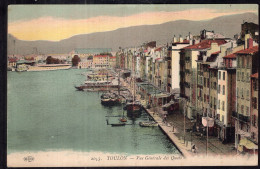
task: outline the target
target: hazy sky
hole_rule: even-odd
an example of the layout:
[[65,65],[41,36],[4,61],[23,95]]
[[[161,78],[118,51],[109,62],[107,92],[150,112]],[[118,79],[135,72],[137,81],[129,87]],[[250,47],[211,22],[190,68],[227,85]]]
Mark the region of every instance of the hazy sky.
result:
[[171,21],[183,19],[196,21],[199,20],[206,20],[221,16],[251,12],[258,14],[258,5],[248,5],[244,4],[238,5],[205,5],[201,4],[195,5],[181,5],[175,4],[171,5],[167,4],[168,5],[12,5],[8,6],[8,33],[9,33],[22,40],[43,40],[58,41],[79,34],[85,34],[97,32],[110,31],[125,27],[144,25],[159,24]]

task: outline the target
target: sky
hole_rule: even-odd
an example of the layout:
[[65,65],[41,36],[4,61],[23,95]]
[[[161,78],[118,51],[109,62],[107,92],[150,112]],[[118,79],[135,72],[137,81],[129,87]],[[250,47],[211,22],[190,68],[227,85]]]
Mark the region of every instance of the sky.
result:
[[160,24],[167,22],[179,20],[193,20],[191,21],[207,20],[222,16],[251,12],[258,15],[258,5],[254,4],[231,4],[233,5],[225,4],[213,4],[209,5],[205,4],[188,5],[172,4],[163,5],[152,4],[150,5],[8,5],[8,32],[20,40],[28,40],[30,41],[39,40],[58,41],[69,38],[75,35],[116,30],[116,29],[134,26]]

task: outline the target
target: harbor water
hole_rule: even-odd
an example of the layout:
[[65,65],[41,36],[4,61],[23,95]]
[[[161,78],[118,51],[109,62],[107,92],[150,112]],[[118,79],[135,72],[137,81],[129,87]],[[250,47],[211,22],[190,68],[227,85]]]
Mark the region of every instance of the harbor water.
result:
[[111,125],[107,125],[107,120],[111,123],[118,123],[119,116],[123,116],[123,111],[122,106],[104,107],[100,102],[100,95],[103,93],[77,91],[73,86],[82,84],[87,78],[81,74],[86,72],[86,69],[71,69],[69,70],[33,72],[8,72],[8,78],[7,85],[8,89],[7,100],[7,153],[25,152],[56,151],[69,150],[77,152],[95,152],[120,153],[132,155],[137,154],[179,154],[179,152],[163,132],[157,127],[151,127],[143,128],[138,125],[139,121],[148,120],[148,116],[144,111],[139,118],[128,118],[127,125],[122,127],[111,127]]

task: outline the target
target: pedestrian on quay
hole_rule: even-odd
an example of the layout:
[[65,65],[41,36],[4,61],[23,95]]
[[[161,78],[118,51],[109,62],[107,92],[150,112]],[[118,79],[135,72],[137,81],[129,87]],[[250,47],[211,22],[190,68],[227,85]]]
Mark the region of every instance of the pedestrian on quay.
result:
[[196,147],[194,143],[191,148],[191,151],[194,153],[196,153]]

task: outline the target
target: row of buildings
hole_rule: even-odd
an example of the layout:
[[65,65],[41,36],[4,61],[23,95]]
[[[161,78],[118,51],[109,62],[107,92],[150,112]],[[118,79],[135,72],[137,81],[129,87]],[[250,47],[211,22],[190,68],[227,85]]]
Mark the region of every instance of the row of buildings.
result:
[[171,95],[179,96],[180,109],[191,121],[196,121],[196,125],[202,127],[210,121],[214,121],[213,125],[209,126],[209,135],[218,137],[223,143],[230,142],[235,143],[235,147],[240,151],[257,150],[258,140],[258,44],[259,40],[258,31],[255,23],[245,23],[241,24],[241,32],[239,36],[236,35],[234,39],[226,38],[222,35],[218,34],[213,31],[202,30],[198,36],[193,36],[189,33],[185,38],[174,36],[170,46],[169,44],[158,47],[155,41],[141,45],[140,47],[120,49],[116,54],[116,67],[122,69],[129,70],[140,81],[149,83],[155,86],[161,91],[165,92]]
[[53,58],[59,59],[62,63],[70,64],[72,63],[72,59],[75,55],[79,56],[81,61],[79,62],[78,67],[79,68],[103,68],[114,67],[115,65],[115,56],[113,56],[113,53],[111,48],[77,48],[66,54],[38,54],[18,55],[9,55],[8,58],[8,68],[12,69],[17,67],[17,65],[26,63],[27,64],[31,64],[32,62],[35,64],[42,64],[46,63],[46,60],[49,55]]

